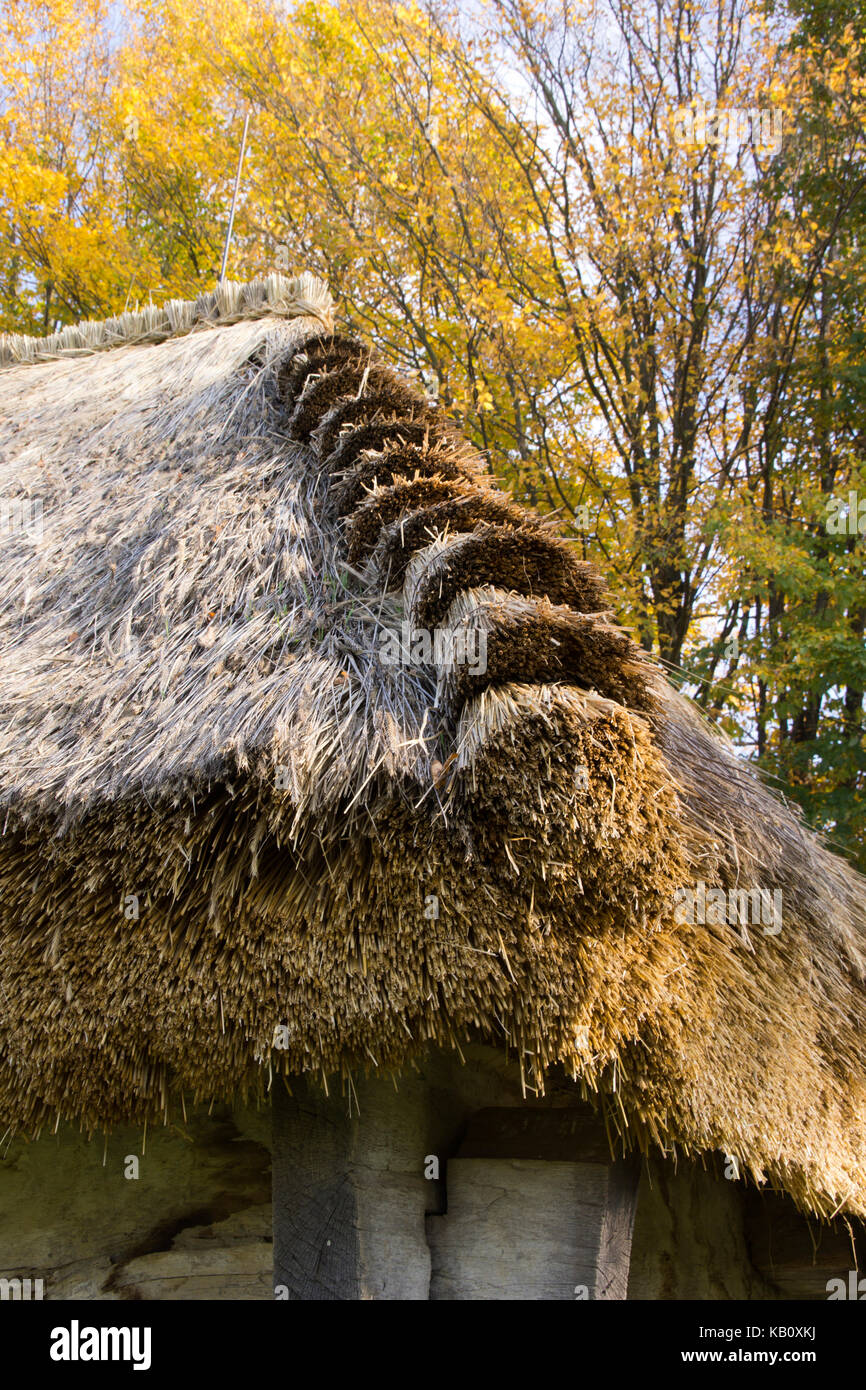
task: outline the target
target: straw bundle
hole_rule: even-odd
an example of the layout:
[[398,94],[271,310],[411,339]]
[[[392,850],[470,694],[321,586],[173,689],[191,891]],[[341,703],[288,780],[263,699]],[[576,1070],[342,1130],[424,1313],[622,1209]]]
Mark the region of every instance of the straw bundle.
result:
[[314,276],[306,272],[293,280],[278,274],[242,284],[224,280],[214,292],[201,294],[195,301],[170,300],[163,306],[152,305],[102,321],[84,321],[42,338],[16,334],[0,334],[0,367],[18,363],[36,363],[62,357],[75,357],[134,343],[158,343],[171,337],[184,335],[199,327],[230,324],[245,319],[277,314],[288,317],[313,316],[327,328],[332,324],[333,308],[327,288]]
[[[602,579],[559,536],[501,495],[452,422],[354,340],[332,336],[317,318],[267,319],[254,312],[234,323],[89,357],[7,369],[0,493],[43,502],[41,532],[6,536],[0,556],[3,727],[0,731],[0,1116],[31,1131],[62,1114],[90,1127],[167,1117],[187,1100],[261,1092],[275,1074],[401,1067],[424,1047],[481,1039],[512,1048],[536,1091],[557,1065],[603,1102],[625,1141],[735,1154],[743,1170],[781,1185],[809,1210],[866,1212],[866,1080],[862,1049],[866,947],[863,881],[817,841],[700,720],[610,617]],[[684,884],[783,891],[782,929],[683,918],[674,908]],[[405,652],[407,627],[484,640],[486,663],[385,660],[385,650]]]

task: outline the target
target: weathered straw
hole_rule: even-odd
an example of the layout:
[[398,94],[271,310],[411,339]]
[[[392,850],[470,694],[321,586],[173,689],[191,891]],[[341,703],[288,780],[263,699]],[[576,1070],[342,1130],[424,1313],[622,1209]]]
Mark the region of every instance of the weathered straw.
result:
[[198,328],[225,325],[269,315],[316,317],[326,328],[333,325],[333,306],[327,287],[316,277],[306,272],[293,280],[276,273],[265,278],[243,283],[224,281],[212,292],[204,292],[192,301],[173,299],[160,306],[152,305],[101,321],[84,321],[43,337],[15,334],[0,334],[0,367],[85,355],[126,345],[162,342],[168,338],[186,335]]

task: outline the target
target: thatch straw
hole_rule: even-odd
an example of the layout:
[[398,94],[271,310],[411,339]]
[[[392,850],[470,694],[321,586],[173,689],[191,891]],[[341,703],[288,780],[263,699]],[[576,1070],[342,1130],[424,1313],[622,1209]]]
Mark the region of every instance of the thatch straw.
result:
[[[334,338],[309,316],[289,322],[250,317],[152,345],[6,371],[0,494],[43,501],[42,530],[7,536],[0,557],[3,728],[0,732],[0,999],[0,1118],[33,1131],[62,1113],[90,1127],[170,1115],[180,1093],[198,1099],[261,1092],[275,1074],[400,1067],[424,1047],[480,1039],[512,1048],[536,1091],[557,1064],[606,1104],[625,1140],[695,1152],[722,1147],[757,1178],[773,1180],[809,1210],[866,1212],[866,1076],[864,1066],[865,881],[827,851],[672,690],[610,616],[604,583],[559,537],[497,492],[478,457],[439,410],[354,341]],[[783,892],[780,928],[686,919],[675,908],[679,889],[700,884]],[[404,664],[406,628],[434,626],[485,638],[486,665]]]
[[170,300],[160,307],[152,305],[102,321],[84,321],[42,338],[16,334],[0,334],[0,367],[17,364],[42,362],[65,357],[77,357],[132,344],[151,344],[187,334],[198,328],[229,324],[277,314],[289,317],[312,316],[329,329],[333,321],[333,306],[327,287],[315,276],[305,273],[293,280],[276,273],[244,284],[225,280],[212,292],[204,292],[194,301]]
[[552,605],[546,598],[531,601],[513,592],[488,586],[461,590],[445,613],[441,628],[452,637],[450,652],[471,654],[482,649],[477,636],[483,633],[484,670],[474,670],[470,660],[454,660],[440,671],[437,703],[462,705],[472,692],[482,688],[519,681],[530,684],[566,683],[584,686],[633,709],[649,708],[648,675],[639,650],[627,635],[597,614],[580,614],[565,606]]

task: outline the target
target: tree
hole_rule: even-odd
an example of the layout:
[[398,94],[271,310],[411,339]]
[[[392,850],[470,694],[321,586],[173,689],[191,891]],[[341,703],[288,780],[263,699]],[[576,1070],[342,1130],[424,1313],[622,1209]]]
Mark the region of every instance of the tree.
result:
[[[745,496],[753,505],[732,512],[725,526],[725,548],[733,563],[719,590],[724,614],[719,640],[696,652],[694,664],[707,680],[698,697],[742,739],[753,738],[761,764],[781,779],[816,824],[850,852],[861,855],[866,816],[866,748],[862,695],[866,685],[864,540],[866,509],[864,322],[866,280],[864,256],[866,156],[863,134],[864,24],[844,5],[797,6],[801,18],[789,47],[796,61],[789,90],[789,137],[766,177],[773,197],[787,193],[775,236],[788,254],[767,256],[762,293],[770,308],[768,334],[753,362],[750,385],[762,423],[748,461]],[[726,669],[720,673],[721,645],[736,637]],[[810,244],[827,246],[820,260],[802,252]]]

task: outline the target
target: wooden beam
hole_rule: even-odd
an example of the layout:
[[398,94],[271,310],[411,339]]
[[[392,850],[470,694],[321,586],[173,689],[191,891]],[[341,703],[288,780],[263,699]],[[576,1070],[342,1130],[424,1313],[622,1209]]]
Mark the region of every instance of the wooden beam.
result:
[[637,1176],[616,1164],[589,1164],[538,1159],[457,1159],[450,1161],[447,1175],[448,1215],[428,1219],[428,1236],[433,1254],[430,1300],[489,1300],[552,1301],[625,1299],[626,1295]]
[[604,1124],[588,1103],[551,1107],[535,1105],[485,1107],[470,1116],[459,1150],[459,1158],[539,1159],[608,1164],[612,1162],[611,1150]]
[[639,1173],[638,1162],[613,1159],[604,1125],[588,1105],[547,1107],[532,1105],[484,1108],[470,1116],[463,1141],[447,1169],[447,1217],[428,1219],[428,1235],[433,1257],[431,1300],[606,1300],[626,1298]]

